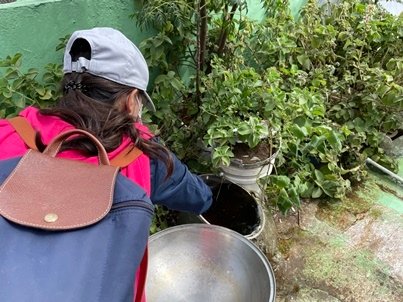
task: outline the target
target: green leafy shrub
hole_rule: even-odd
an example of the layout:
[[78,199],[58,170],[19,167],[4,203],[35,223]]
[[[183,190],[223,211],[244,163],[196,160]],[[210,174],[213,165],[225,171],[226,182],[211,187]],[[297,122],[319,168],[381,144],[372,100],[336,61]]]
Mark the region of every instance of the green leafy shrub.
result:
[[[264,25],[268,31],[266,40],[261,39],[262,31],[255,37],[260,37],[251,44],[251,51],[257,51],[261,54],[253,64],[263,72],[267,68],[276,68],[283,79],[280,88],[290,96],[296,96],[300,105],[307,104],[307,95],[316,96],[316,105],[305,111],[306,117],[293,115],[293,110],[289,111],[288,123],[284,120],[283,129],[283,144],[276,172],[281,175],[282,182],[275,181],[279,176],[269,176],[266,192],[275,200],[282,210],[286,211],[291,207],[298,204],[295,192],[302,198],[342,198],[353,184],[362,179],[366,172],[363,168],[366,158],[370,157],[391,169],[396,170],[396,163],[385,155],[380,145],[382,136],[402,127],[403,105],[402,75],[403,23],[402,16],[396,18],[374,5],[352,0],[320,8],[314,0],[308,3],[297,22],[278,22],[278,16],[266,19]],[[309,111],[313,114],[321,112],[317,118],[313,119],[309,115]],[[300,94],[301,89],[309,93],[304,96]],[[287,9],[283,7],[282,13],[287,16]]]
[[[152,96],[157,106],[157,112],[147,117],[159,127],[154,126],[166,143],[196,172],[208,172],[223,164],[228,164],[233,156],[232,146],[240,140],[252,147],[259,143],[259,139],[275,130],[282,143],[276,163],[275,173],[262,180],[269,202],[284,212],[299,206],[301,200],[313,198],[343,198],[350,188],[366,176],[365,159],[369,157],[393,170],[397,168],[395,162],[385,154],[381,146],[382,137],[403,127],[403,56],[403,17],[394,17],[373,4],[355,0],[343,1],[339,4],[319,7],[314,0],[308,2],[297,21],[292,18],[285,0],[265,0],[261,2],[267,14],[261,23],[247,19],[247,1],[216,0],[212,1],[177,0],[173,1],[149,0],[143,1],[144,7],[134,15],[142,27],[153,27],[156,33],[140,45],[155,76]],[[33,69],[23,72],[21,68],[22,56],[18,54],[0,61],[0,117],[12,116],[27,105],[45,106],[58,98],[57,84],[62,75],[60,66],[52,64],[46,65],[43,77],[39,80],[40,71]],[[200,156],[208,147],[214,151],[211,157]]]
[[158,68],[153,97],[161,111],[153,117],[155,122],[161,125],[161,135],[183,160],[193,163],[191,159],[197,157],[203,145],[213,147],[212,165],[228,164],[232,156],[232,145],[246,133],[245,140],[250,146],[256,145],[260,136],[272,128],[277,129],[282,142],[276,166],[276,173],[263,180],[268,198],[284,212],[298,206],[301,198],[342,198],[354,184],[362,180],[366,173],[364,168],[365,158],[370,157],[391,169],[396,170],[396,163],[385,155],[380,144],[382,136],[402,127],[402,67],[403,31],[402,17],[393,17],[374,4],[351,0],[319,7],[315,1],[309,1],[302,11],[298,20],[292,19],[287,1],[275,0],[261,1],[267,15],[260,23],[248,20],[246,1],[193,1],[179,0],[173,1],[147,0],[137,15],[140,25],[155,27],[157,34],[141,44],[151,65]]
[[22,63],[22,55],[18,53],[13,56],[8,56],[4,59],[0,61],[0,118],[15,116],[16,114],[28,105],[33,105],[41,107],[46,106],[50,103],[56,101],[59,95],[59,88],[58,86],[62,76],[62,69],[60,65],[50,63],[46,66],[41,80],[38,81],[39,71],[32,68],[24,72],[21,67]]

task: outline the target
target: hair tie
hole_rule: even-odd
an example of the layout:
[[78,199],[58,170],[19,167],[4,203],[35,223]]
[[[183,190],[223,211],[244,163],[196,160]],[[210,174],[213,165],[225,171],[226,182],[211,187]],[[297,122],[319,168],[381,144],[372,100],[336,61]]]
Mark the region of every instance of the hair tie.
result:
[[77,83],[74,81],[70,81],[64,86],[64,90],[67,91],[71,89],[73,90],[77,90],[84,91],[86,90],[86,86],[81,84],[82,83]]

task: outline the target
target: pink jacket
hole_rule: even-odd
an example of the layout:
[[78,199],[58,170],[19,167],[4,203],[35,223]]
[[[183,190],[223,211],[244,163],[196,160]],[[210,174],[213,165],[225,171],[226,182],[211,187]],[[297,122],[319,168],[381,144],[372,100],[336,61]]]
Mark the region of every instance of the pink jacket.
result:
[[[31,107],[27,107],[18,115],[25,117],[31,124],[34,128],[40,130],[43,142],[47,144],[58,134],[74,127],[57,117],[40,115],[37,108]],[[5,159],[23,155],[28,149],[20,137],[10,125],[7,120],[0,120],[0,159]],[[134,162],[121,170],[122,174],[131,179],[144,188],[148,195],[150,195],[150,161],[148,157],[143,154]],[[97,163],[97,157],[92,157],[88,158],[84,157],[77,152],[68,150],[60,153],[60,157],[75,159],[88,162]],[[124,149],[130,142],[129,138],[126,138],[119,148],[108,154],[111,160]],[[146,126],[136,123],[135,126],[141,132],[144,137],[151,137],[152,135]]]

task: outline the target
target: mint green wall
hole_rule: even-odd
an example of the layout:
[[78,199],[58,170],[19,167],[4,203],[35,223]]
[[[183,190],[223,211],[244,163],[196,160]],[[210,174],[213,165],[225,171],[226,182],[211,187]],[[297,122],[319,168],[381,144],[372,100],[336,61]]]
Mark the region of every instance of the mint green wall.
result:
[[[249,13],[248,15],[252,16],[257,20],[261,20],[264,15],[264,11],[262,8],[262,4],[257,0],[248,0],[248,7]],[[306,4],[308,0],[287,0],[289,1],[289,5],[292,16],[295,18],[299,15],[299,12],[302,6]]]
[[290,9],[292,14],[294,18],[298,17],[300,10],[307,2],[309,0],[290,0]]
[[134,21],[128,16],[133,13],[135,8],[133,0],[17,0],[16,2],[7,4],[0,4],[0,59],[20,51],[23,55],[23,67],[28,68],[34,67],[39,68],[50,62],[62,62],[62,52],[56,52],[55,48],[59,43],[59,39],[75,30],[97,26],[108,26],[116,28],[123,32],[136,43],[140,42],[147,36],[139,32]]
[[[96,26],[109,26],[119,29],[137,44],[147,37],[147,33],[140,32],[135,23],[129,16],[136,10],[135,0],[16,0],[16,2],[5,4],[0,4],[0,59],[18,52],[23,53],[23,68],[41,68],[46,64],[52,62],[62,62],[62,51],[56,52],[55,48],[59,43],[59,39],[78,29],[90,28]],[[249,0],[249,15],[259,20],[264,13],[259,0]],[[307,0],[290,0],[290,7],[294,15]]]

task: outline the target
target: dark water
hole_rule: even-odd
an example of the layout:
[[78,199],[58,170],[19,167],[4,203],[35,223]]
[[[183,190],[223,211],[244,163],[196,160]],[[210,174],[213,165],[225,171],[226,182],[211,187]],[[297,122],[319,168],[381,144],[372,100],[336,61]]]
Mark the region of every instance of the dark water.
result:
[[240,187],[231,183],[224,183],[215,186],[212,191],[214,198],[213,203],[209,210],[202,215],[210,224],[222,226],[233,230],[243,235],[249,235],[260,225],[260,220],[257,203],[253,197]]

